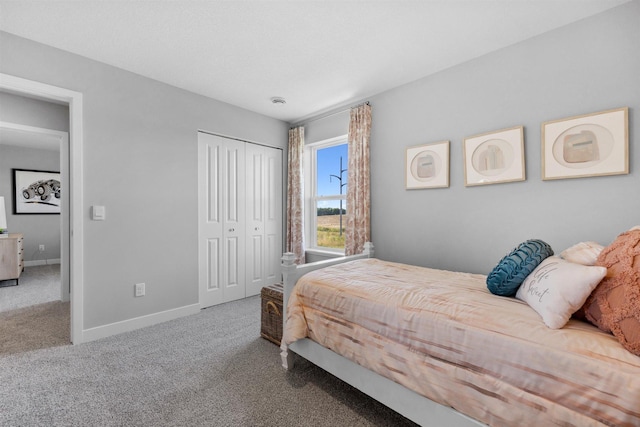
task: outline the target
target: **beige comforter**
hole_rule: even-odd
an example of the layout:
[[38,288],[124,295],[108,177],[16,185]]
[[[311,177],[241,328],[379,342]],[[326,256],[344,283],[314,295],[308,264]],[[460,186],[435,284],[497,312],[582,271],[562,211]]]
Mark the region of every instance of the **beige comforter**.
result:
[[307,337],[351,360],[431,399],[493,426],[529,426],[550,425],[573,426],[607,425],[616,426],[640,426],[640,358],[625,350],[613,336],[603,333],[587,323],[571,320],[563,329],[550,330],[529,306],[515,299],[492,295],[486,288],[485,276],[437,270],[372,259],[365,259],[337,265],[308,273],[299,280],[289,301],[283,345]]

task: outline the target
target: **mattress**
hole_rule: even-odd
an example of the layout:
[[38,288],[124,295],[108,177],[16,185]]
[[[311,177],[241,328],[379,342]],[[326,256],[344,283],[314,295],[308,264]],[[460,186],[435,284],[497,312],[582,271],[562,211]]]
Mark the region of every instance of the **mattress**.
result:
[[547,328],[540,317],[527,304],[515,299],[493,295],[486,288],[484,275],[439,270],[373,259],[363,259],[333,266],[307,273],[298,282],[289,298],[283,345],[307,337],[343,356],[430,399],[492,426],[538,425],[587,426],[593,425],[640,426],[640,358],[625,350],[613,336],[602,332],[590,324],[573,319],[562,329],[554,330]]

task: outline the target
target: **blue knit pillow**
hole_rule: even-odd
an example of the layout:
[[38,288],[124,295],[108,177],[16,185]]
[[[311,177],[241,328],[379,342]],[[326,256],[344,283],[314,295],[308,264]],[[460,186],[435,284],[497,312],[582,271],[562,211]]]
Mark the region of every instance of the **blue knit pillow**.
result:
[[514,296],[520,286],[531,272],[546,258],[554,254],[553,250],[548,244],[541,240],[535,239],[531,239],[522,243],[503,258],[489,274],[486,280],[487,286],[490,292],[496,295],[505,296]]

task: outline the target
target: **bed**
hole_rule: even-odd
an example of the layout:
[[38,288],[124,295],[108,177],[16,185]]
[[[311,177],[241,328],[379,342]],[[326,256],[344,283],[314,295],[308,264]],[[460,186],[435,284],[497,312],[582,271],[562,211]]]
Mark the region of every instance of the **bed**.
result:
[[383,261],[373,257],[373,245],[367,244],[363,254],[296,266],[291,254],[284,254],[282,268],[284,284],[284,334],[281,346],[283,367],[291,370],[296,354],[310,361],[420,425],[473,426],[555,425],[570,426],[640,426],[640,358],[623,348],[614,337],[585,322],[571,319],[562,329],[549,329],[526,303],[513,298],[499,297],[488,292],[483,275],[439,270]]

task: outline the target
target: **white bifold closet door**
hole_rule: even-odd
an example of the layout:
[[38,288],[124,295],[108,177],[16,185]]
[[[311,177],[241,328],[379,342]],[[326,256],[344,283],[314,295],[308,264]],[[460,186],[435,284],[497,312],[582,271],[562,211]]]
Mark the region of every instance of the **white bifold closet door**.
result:
[[198,136],[199,235],[198,239],[200,304],[202,308],[258,294],[263,286],[280,281],[280,258],[282,251],[282,154],[281,150],[200,132]]
[[246,296],[258,295],[263,287],[280,281],[280,261],[282,254],[282,155],[281,150],[253,144],[247,144],[246,158],[247,162],[247,196],[246,211],[247,215],[246,272]]

